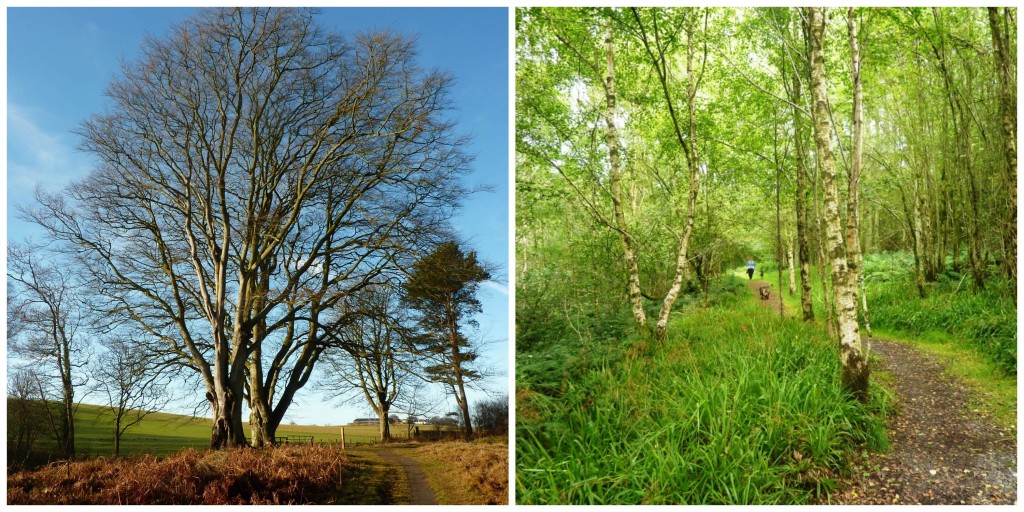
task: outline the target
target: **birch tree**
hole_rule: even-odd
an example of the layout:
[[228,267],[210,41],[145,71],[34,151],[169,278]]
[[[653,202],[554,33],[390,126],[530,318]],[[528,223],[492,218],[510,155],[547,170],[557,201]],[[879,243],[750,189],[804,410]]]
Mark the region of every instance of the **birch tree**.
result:
[[824,192],[823,204],[829,261],[835,298],[842,367],[842,382],[859,400],[866,401],[868,384],[869,368],[862,350],[854,290],[856,273],[850,278],[851,270],[848,265],[839,209],[839,190],[835,167],[835,157],[832,150],[832,127],[828,112],[826,78],[824,63],[825,14],[821,8],[807,8],[806,12],[809,22],[811,93],[813,104],[814,135],[818,165],[821,175]]

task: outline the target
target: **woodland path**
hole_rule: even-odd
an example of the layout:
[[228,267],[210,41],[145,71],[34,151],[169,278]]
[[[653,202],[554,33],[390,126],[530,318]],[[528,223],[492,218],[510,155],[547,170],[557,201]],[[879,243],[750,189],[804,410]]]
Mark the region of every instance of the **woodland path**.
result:
[[[970,392],[962,382],[946,373],[944,363],[935,356],[921,352],[908,344],[871,338],[871,352],[879,357],[873,370],[885,371],[892,377],[888,387],[896,396],[896,410],[890,418],[889,435],[891,452],[882,454],[871,454],[856,461],[853,476],[841,481],[841,489],[827,498],[831,504],[1014,504],[1017,498],[1016,442],[1014,433],[998,427],[978,410],[970,408]],[[750,286],[756,297],[761,284],[752,280]],[[770,300],[765,305],[777,311],[778,305]],[[773,289],[772,298],[779,300]]]
[[[778,313],[783,306],[781,296],[777,293],[777,289],[772,287],[771,283],[761,280],[754,280],[748,279],[748,285],[756,297],[758,297],[762,304]],[[764,300],[760,300],[759,291],[762,286],[767,286],[772,288],[768,299]]]
[[414,505],[436,505],[437,503],[434,491],[430,486],[426,476],[419,464],[413,459],[397,453],[391,450],[376,450],[376,453],[383,458],[396,463],[400,465],[406,473],[410,489],[409,504]]

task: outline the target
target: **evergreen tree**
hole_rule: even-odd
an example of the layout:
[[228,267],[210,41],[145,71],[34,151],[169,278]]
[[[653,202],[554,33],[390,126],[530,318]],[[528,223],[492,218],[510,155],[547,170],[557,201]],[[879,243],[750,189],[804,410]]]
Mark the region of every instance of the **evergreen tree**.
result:
[[490,274],[478,263],[475,251],[464,254],[456,242],[444,242],[432,252],[415,263],[408,281],[404,284],[406,305],[415,312],[420,333],[415,339],[416,350],[428,359],[424,370],[429,379],[443,384],[454,396],[463,416],[466,439],[472,436],[472,426],[468,402],[465,392],[466,384],[480,378],[481,374],[473,363],[478,355],[478,349],[462,331],[463,326],[478,326],[472,315],[483,311],[476,295],[479,283],[490,278]]

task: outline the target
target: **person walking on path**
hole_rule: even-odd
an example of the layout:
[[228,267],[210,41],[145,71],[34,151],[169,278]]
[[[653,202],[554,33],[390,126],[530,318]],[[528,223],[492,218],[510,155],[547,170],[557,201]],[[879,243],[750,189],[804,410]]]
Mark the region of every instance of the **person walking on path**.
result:
[[755,269],[755,263],[753,259],[749,259],[747,262],[746,269],[748,275],[748,279],[752,279]]

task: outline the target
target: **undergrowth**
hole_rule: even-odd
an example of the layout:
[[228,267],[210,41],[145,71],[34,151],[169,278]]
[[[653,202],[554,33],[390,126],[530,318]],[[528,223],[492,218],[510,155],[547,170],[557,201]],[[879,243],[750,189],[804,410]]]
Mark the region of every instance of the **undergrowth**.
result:
[[851,454],[860,449],[883,450],[888,447],[882,417],[890,398],[874,384],[868,405],[857,404],[840,386],[838,348],[816,327],[788,320],[780,324],[774,313],[756,303],[741,280],[726,276],[718,286],[712,308],[686,307],[672,322],[664,345],[638,338],[550,342],[517,356],[517,500],[523,504],[766,504],[811,502],[833,489]]
[[258,450],[242,448],[216,451],[186,450],[164,458],[148,455],[52,464],[37,470],[16,472],[8,476],[8,504],[272,504],[351,503],[367,491],[354,472],[347,456],[335,447],[303,446]]
[[[904,338],[960,344],[971,348],[981,354],[1007,376],[1015,376],[1017,363],[1016,307],[1009,281],[995,273],[991,271],[983,291],[973,288],[970,276],[953,270],[951,259],[947,263],[945,271],[937,274],[935,281],[925,283],[926,298],[920,298],[914,279],[912,255],[905,253],[883,253],[864,255],[863,274],[868,296],[869,317],[872,328],[886,331]],[[816,318],[823,318],[820,280],[812,268],[813,301]],[[783,299],[790,311],[799,311],[799,292],[790,296],[787,289]],[[777,283],[778,275],[769,269],[764,278],[771,283]]]
[[890,281],[874,282],[869,289],[870,318],[873,326],[891,330],[906,332],[916,336],[933,336],[936,330],[954,339],[964,340],[975,347],[1008,375],[1015,375],[1017,364],[1016,308],[1012,299],[997,291],[989,289],[974,292],[961,289],[957,292],[954,280],[942,280],[931,285],[927,298],[920,299],[912,281],[905,279],[895,279]]

